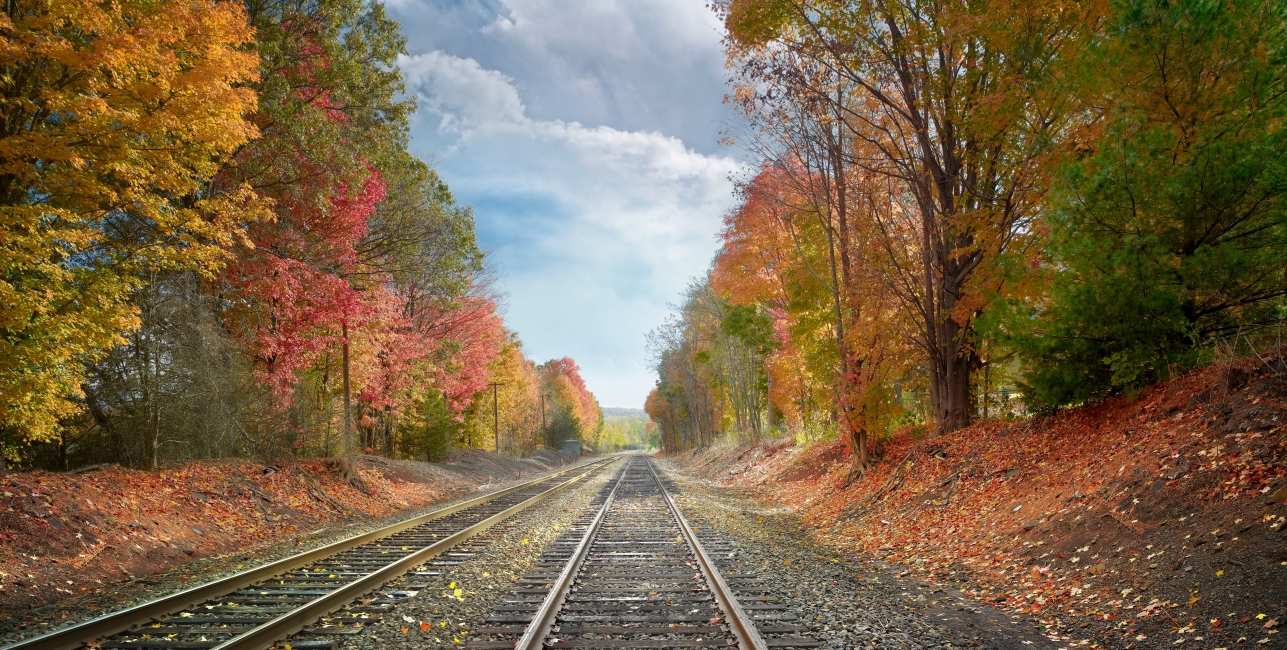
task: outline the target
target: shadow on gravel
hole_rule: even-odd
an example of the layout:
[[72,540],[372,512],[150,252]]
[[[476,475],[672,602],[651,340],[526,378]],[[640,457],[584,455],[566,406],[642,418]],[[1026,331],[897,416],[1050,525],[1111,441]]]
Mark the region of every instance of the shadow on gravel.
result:
[[763,578],[780,583],[782,600],[798,610],[814,636],[831,648],[994,648],[1000,650],[1053,650],[1063,646],[1042,635],[1037,619],[1011,615],[967,596],[946,585],[927,583],[909,575],[905,568],[817,542],[794,514],[756,498],[745,490],[715,487],[691,480],[663,461],[684,493],[681,507],[696,527],[710,529],[733,540]]

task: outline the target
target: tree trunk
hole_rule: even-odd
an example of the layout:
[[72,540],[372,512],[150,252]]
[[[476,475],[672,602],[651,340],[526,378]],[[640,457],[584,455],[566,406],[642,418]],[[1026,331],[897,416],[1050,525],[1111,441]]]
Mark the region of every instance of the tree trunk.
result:
[[989,415],[988,402],[988,395],[990,380],[990,361],[982,363],[984,371],[984,378],[982,394],[982,416],[984,420],[987,420]]
[[970,377],[974,362],[974,356],[960,344],[962,329],[951,317],[946,317],[939,325],[939,359],[935,366],[937,376],[931,384],[937,384],[938,390],[934,400],[936,419],[935,435],[942,435],[966,426],[970,423]]
[[347,322],[342,322],[342,380],[343,402],[343,440],[340,448],[347,450],[351,442],[351,401],[349,344]]
[[771,374],[765,369],[767,388],[764,401],[767,411],[767,426],[770,432],[775,431],[777,427],[776,415],[774,411],[774,406],[771,398],[772,388],[772,381]]

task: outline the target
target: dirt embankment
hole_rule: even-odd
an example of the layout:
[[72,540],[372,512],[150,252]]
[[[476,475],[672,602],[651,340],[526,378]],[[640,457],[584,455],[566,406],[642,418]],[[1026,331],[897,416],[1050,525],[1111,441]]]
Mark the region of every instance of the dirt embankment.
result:
[[249,551],[305,536],[324,529],[382,518],[563,465],[568,460],[555,452],[541,452],[536,458],[520,460],[468,449],[455,454],[449,463],[435,464],[363,456],[356,465],[361,484],[350,485],[320,460],[282,462],[268,465],[245,461],[200,461],[150,472],[104,466],[74,473],[0,472],[0,617],[77,595],[111,590],[112,584],[163,572],[195,559]]
[[1073,645],[1119,647],[1287,647],[1278,626],[1287,614],[1287,374],[1256,359],[1207,368],[1140,395],[1024,421],[979,423],[947,436],[915,440],[901,435],[883,447],[883,460],[864,478],[846,486],[846,457],[841,443],[822,443],[799,449],[789,439],[755,445],[707,449],[682,459],[688,472],[724,485],[751,487],[798,511],[819,538],[908,565],[908,570],[937,581],[954,582],[980,600],[1041,617],[1050,636]]

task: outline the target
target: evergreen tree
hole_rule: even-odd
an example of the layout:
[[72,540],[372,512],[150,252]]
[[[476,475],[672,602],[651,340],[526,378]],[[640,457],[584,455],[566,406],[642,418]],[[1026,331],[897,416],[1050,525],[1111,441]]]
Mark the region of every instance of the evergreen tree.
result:
[[1096,112],[1085,135],[1068,143],[1072,156],[1062,167],[1050,212],[1053,285],[1043,303],[1017,313],[1007,329],[1025,364],[1029,400],[1050,408],[1137,389],[1198,365],[1210,340],[1282,318],[1287,277],[1287,142],[1282,131],[1287,110],[1284,26],[1287,13],[1282,4],[1245,0],[1215,3],[1201,1],[1124,0],[1116,4],[1103,39],[1079,65],[1080,95]]

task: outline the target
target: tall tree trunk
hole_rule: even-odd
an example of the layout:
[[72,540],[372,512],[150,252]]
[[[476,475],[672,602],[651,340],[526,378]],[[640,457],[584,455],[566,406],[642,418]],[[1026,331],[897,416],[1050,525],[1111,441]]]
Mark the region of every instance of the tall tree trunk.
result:
[[[851,385],[861,384],[857,374],[863,371],[864,359],[848,359],[848,347],[842,339],[841,349],[843,374],[841,384],[845,395],[841,403],[844,415],[844,425],[848,431],[851,444],[851,475],[863,475],[871,464],[868,449],[868,433],[865,420],[861,412],[863,404],[854,404],[849,389]],[[847,180],[844,164],[843,135],[838,130],[830,145],[836,188],[839,248],[841,267],[841,284],[836,287],[838,302],[843,288],[844,297],[849,298],[852,292],[850,246],[850,227],[848,209]],[[852,310],[858,311],[860,302],[856,300],[846,300]],[[855,313],[851,316],[856,322],[860,313]],[[842,119],[837,115],[837,123]]]
[[384,429],[383,452],[385,457],[393,457],[393,433],[394,419],[391,410],[386,406],[384,414]]
[[341,448],[347,451],[350,443],[352,434],[351,425],[352,419],[351,402],[349,341],[347,324],[345,320],[342,324],[342,380],[343,402],[343,440]]
[[765,372],[767,387],[765,394],[764,404],[767,410],[767,426],[770,432],[776,430],[777,426],[777,422],[771,397],[772,391],[772,380],[771,375],[766,368]]
[[941,308],[943,315],[937,325],[940,360],[936,365],[940,376],[936,382],[939,386],[935,435],[941,435],[966,426],[970,423],[970,379],[975,359],[962,339],[969,333],[948,315],[955,300],[945,300]]

